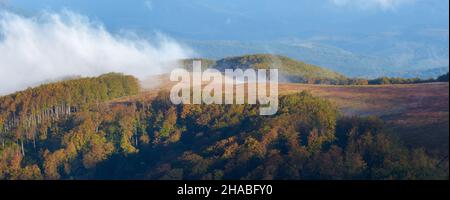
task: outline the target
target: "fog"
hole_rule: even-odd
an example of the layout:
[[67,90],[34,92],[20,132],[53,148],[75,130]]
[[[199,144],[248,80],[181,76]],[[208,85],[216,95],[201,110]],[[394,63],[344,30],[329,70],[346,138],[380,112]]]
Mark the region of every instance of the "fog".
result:
[[189,48],[178,43],[172,39],[161,34],[155,34],[151,41],[142,39],[126,29],[119,34],[111,33],[99,22],[93,21],[82,15],[69,11],[64,11],[57,13],[44,12],[31,17],[27,17],[0,9],[0,96],[9,93],[27,88],[49,80],[53,80],[69,76],[94,76],[109,72],[120,72],[142,78],[167,72],[174,66],[176,60],[190,57],[194,54]]

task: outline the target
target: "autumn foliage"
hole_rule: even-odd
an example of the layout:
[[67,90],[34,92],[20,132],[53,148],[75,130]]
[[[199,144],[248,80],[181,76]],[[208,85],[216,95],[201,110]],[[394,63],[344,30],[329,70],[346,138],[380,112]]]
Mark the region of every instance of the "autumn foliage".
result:
[[304,92],[280,97],[280,107],[278,113],[272,116],[259,116],[258,105],[174,105],[170,101],[167,93],[161,93],[154,98],[131,98],[126,101],[114,101],[113,99],[136,94],[139,89],[135,78],[118,74],[110,74],[99,77],[67,81],[31,89],[1,98],[0,127],[2,144],[0,148],[0,179],[7,179],[444,179],[448,178],[448,161],[442,161],[431,156],[425,150],[408,148],[391,136],[379,118],[343,117],[333,104]]

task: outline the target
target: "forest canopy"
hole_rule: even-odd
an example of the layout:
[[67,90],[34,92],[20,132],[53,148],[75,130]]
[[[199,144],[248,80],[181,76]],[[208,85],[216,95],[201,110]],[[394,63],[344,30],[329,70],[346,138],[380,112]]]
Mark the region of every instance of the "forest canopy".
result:
[[2,142],[0,149],[0,179],[444,179],[448,178],[448,163],[430,155],[423,149],[408,148],[389,134],[382,120],[372,117],[344,117],[331,102],[313,96],[307,92],[281,96],[279,113],[272,116],[259,116],[258,105],[175,105],[170,102],[168,93],[163,92],[153,98],[130,98],[125,101],[114,101],[115,98],[137,94],[139,89],[137,80],[132,77],[119,74],[109,74],[94,78],[86,78],[45,85],[1,98],[0,138]]

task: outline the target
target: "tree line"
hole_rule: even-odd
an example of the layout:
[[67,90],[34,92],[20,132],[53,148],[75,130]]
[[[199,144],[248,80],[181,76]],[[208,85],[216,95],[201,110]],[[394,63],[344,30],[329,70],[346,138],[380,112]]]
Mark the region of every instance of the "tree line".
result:
[[341,85],[379,85],[402,84],[415,84],[422,83],[445,82],[449,82],[449,77],[448,79],[449,74],[448,73],[435,78],[426,79],[416,78],[410,78],[388,77],[382,77],[373,79],[355,78],[349,78],[337,80],[335,79],[320,78],[300,79],[295,79],[291,81],[293,82],[312,84],[318,84]]
[[47,130],[53,128],[55,124],[70,117],[72,113],[89,110],[94,105],[98,105],[103,102],[109,100],[138,93],[139,87],[139,83],[134,77],[116,73],[110,73],[94,78],[85,78],[70,80],[49,84],[45,84],[35,88],[31,88],[6,96],[0,97],[0,142],[4,148],[8,142],[20,143],[21,154],[25,155],[24,143],[31,141],[34,148],[39,138],[44,140],[47,136]]

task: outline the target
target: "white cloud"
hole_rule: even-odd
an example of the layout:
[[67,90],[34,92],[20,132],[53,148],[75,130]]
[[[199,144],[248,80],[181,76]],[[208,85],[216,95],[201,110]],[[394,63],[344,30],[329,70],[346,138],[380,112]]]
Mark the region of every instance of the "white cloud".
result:
[[391,10],[395,9],[399,6],[411,3],[417,0],[330,0],[334,5],[342,7],[355,7],[361,9],[376,9]]
[[161,35],[155,36],[155,43],[135,37],[111,34],[100,24],[94,23],[87,18],[77,14],[67,11],[59,13],[44,13],[34,17],[25,17],[6,11],[0,11],[0,94],[4,94],[25,88],[46,80],[51,80],[72,75],[93,76],[109,72],[121,72],[143,78],[147,76],[166,72],[179,59],[190,57],[192,53],[190,49],[182,46],[171,39]]

